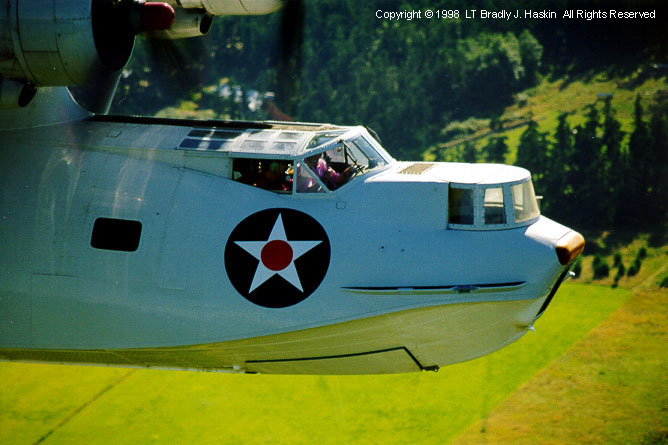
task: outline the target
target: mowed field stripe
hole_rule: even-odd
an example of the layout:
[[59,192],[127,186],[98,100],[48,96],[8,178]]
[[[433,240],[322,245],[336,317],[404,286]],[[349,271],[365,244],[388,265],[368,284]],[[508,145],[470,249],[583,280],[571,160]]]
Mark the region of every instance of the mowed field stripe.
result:
[[[560,356],[618,308],[631,295],[629,290],[597,286],[568,284],[563,286],[550,307],[536,324],[536,333],[529,333],[517,342],[497,352],[473,361],[445,367],[438,373],[368,376],[291,376],[241,375],[151,370],[138,370],[123,380],[128,369],[12,363],[0,363],[0,443],[32,443],[51,432],[43,443],[66,443],[98,439],[106,443],[189,442],[254,444],[259,443],[402,443],[443,444],[456,437],[488,413],[525,382]],[[118,380],[112,390],[104,390]]]
[[39,444],[43,442],[54,432],[56,431],[64,425],[71,419],[110,390],[112,389],[124,381],[134,373],[137,369],[131,369],[119,378],[108,385],[90,399],[86,401],[62,420],[54,427],[36,441],[35,444]]
[[641,288],[624,305],[572,348],[511,395],[485,418],[470,428],[453,442],[457,444],[486,443],[559,443],[667,443],[668,437],[668,290]]

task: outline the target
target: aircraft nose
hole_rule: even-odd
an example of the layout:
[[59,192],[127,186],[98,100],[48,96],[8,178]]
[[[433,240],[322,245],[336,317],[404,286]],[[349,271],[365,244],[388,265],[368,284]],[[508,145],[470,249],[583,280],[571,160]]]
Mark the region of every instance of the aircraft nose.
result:
[[563,265],[567,265],[578,257],[584,249],[585,243],[584,237],[579,233],[575,231],[571,231],[558,240],[555,247],[556,252],[559,262]]

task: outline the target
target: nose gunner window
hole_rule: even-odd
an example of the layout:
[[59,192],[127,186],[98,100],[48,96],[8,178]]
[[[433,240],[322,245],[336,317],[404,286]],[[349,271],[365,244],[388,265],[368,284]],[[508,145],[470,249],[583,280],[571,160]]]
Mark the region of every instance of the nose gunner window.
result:
[[484,225],[506,224],[506,214],[503,196],[503,189],[500,187],[494,187],[490,188],[486,188],[484,192],[484,200],[483,204],[484,208]]
[[461,224],[472,225],[474,222],[474,190],[470,188],[460,188],[450,187],[449,192],[449,218],[448,220],[450,224]]
[[540,212],[539,211],[533,186],[531,181],[527,181],[511,187],[512,193],[515,222],[518,223],[530,220],[539,216]]

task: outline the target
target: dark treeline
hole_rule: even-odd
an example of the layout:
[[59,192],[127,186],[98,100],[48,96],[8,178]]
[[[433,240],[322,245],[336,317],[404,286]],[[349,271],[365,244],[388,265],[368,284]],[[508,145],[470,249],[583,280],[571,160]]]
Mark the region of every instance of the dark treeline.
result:
[[[656,10],[659,18],[666,8],[660,1],[639,2],[503,1],[484,0],[477,2],[436,0],[427,4],[430,10],[458,10],[459,19],[395,21],[377,18],[377,11],[426,10],[425,2],[332,0],[315,0],[305,2],[303,34],[299,53],[286,63],[282,58],[281,13],[255,17],[217,17],[209,36],[167,43],[139,39],[131,64],[125,72],[111,112],[120,113],[153,114],[168,106],[178,106],[181,100],[194,100],[202,108],[210,108],[220,117],[249,119],[267,117],[239,104],[238,90],[245,98],[249,91],[276,92],[276,103],[282,111],[298,120],[355,124],[364,123],[377,131],[390,151],[400,158],[417,158],[429,146],[441,140],[440,132],[451,120],[463,120],[471,116],[491,118],[512,102],[514,94],[536,84],[540,75],[568,73],[572,75],[594,68],[619,69],[636,68],[638,59],[647,63],[656,59],[663,62],[668,51],[668,27],[665,20],[570,20],[564,19],[532,20],[464,19],[465,10],[551,10],[561,15],[568,9],[597,9]],[[236,92],[231,96],[226,92],[201,93],[201,86],[220,85],[222,77]]]
[[615,112],[611,105],[611,98],[587,106],[586,122],[571,128],[567,112],[560,115],[558,126],[551,137],[540,130],[533,119],[521,136],[517,154],[517,163],[531,170],[538,192],[544,195],[542,210],[547,214],[558,214],[565,223],[591,230],[615,227],[632,229],[640,227],[665,227],[668,219],[668,102],[654,102],[648,111],[637,96],[635,104],[634,129],[628,138],[621,130],[621,125],[615,118]]

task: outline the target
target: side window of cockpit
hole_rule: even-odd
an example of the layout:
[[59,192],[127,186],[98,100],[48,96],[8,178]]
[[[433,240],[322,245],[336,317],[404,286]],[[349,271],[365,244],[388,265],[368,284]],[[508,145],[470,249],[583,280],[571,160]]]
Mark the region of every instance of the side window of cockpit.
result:
[[[340,142],[333,149],[305,158],[304,162],[310,170],[319,180],[323,184],[330,190],[335,190],[348,182],[353,175],[354,171],[352,167],[348,165],[345,146]],[[298,191],[310,191],[302,187],[306,184],[298,179]],[[301,177],[308,180],[309,173],[298,171],[298,178]]]
[[233,179],[238,182],[270,191],[281,193],[291,192],[292,188],[292,164],[285,160],[257,159],[237,158],[233,160]]
[[448,220],[450,224],[461,224],[472,225],[474,222],[474,196],[473,189],[469,188],[461,188],[449,187],[449,193]]
[[296,178],[297,184],[296,189],[298,193],[322,193],[327,192],[320,183],[315,177],[313,173],[300,162],[296,163],[297,173]]
[[[304,165],[309,168],[312,175],[319,179],[314,182],[319,182],[330,190],[335,190],[347,183],[354,177],[388,164],[362,135],[352,140],[340,141],[326,151],[304,158]],[[307,173],[301,174],[298,169],[298,191],[309,191],[314,188],[305,186],[311,182]]]
[[484,189],[484,200],[483,204],[484,210],[484,224],[487,225],[506,224],[506,215],[503,194],[503,189],[500,187],[492,187]]

